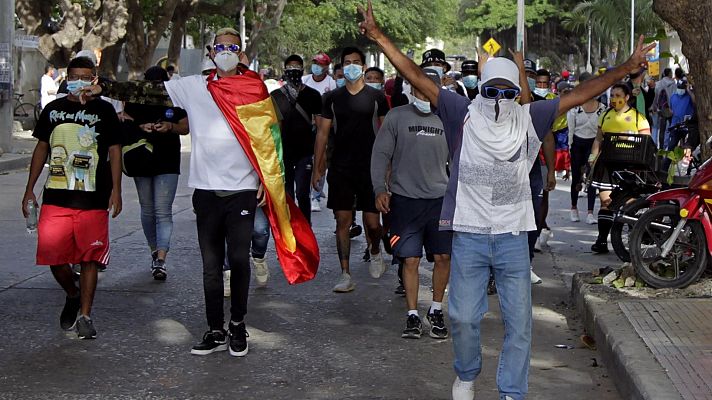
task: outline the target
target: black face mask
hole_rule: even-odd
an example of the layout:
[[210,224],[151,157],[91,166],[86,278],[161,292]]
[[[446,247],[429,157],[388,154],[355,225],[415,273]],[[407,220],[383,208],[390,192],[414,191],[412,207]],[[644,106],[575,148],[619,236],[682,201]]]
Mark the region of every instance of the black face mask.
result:
[[302,82],[303,70],[301,69],[291,69],[284,71],[284,77],[287,82],[293,86],[297,88],[301,86]]

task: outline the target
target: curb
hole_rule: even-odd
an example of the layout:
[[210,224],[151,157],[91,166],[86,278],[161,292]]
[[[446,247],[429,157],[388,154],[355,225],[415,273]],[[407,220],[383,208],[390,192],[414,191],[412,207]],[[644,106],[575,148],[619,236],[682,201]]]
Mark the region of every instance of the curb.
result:
[[586,283],[591,274],[576,273],[573,277],[572,296],[587,333],[594,337],[603,361],[619,392],[623,398],[641,400],[684,400],[675,388],[669,376],[639,336],[620,308],[617,299],[606,293],[602,286]]
[[12,171],[18,170],[27,169],[31,161],[32,155],[30,154],[19,154],[5,153],[0,156],[0,173],[6,173]]

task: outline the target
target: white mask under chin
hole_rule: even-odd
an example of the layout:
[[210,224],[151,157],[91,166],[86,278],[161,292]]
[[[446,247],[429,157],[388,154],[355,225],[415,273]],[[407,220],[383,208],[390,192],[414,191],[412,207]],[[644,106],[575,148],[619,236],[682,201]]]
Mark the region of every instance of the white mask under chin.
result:
[[515,99],[490,99],[482,98],[478,103],[480,106],[480,112],[488,119],[495,122],[501,122],[510,117],[515,105]]
[[230,51],[224,51],[219,53],[215,56],[214,61],[218,69],[226,72],[232,70],[236,68],[239,62],[239,58],[237,54]]

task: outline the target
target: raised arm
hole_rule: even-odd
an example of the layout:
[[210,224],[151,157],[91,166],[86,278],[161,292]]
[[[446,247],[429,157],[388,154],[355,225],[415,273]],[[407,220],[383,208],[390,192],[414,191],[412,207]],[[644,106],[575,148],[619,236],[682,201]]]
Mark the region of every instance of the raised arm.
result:
[[162,106],[173,107],[173,104],[163,82],[141,81],[115,82],[106,80],[96,85],[89,86],[81,89],[80,100],[84,103],[88,97],[104,96],[110,98],[138,104],[149,105],[158,105]]
[[360,32],[376,43],[400,74],[414,87],[426,96],[434,107],[437,107],[438,98],[440,89],[436,84],[427,77],[417,65],[398,49],[380,29],[375,20],[371,0],[368,0],[367,10],[358,5],[358,10],[362,15],[364,20],[359,25]]
[[530,103],[532,100],[531,89],[529,86],[527,78],[526,71],[524,64],[524,57],[522,52],[509,49],[510,55],[511,53],[513,59],[519,70],[519,81],[521,89],[520,98],[520,104],[524,105]]
[[644,43],[644,37],[640,36],[636,49],[628,60],[623,64],[603,74],[596,78],[588,80],[578,86],[565,96],[561,96],[559,106],[558,114],[560,115],[566,112],[570,109],[576,106],[584,103],[588,100],[602,93],[629,74],[638,72],[646,62],[646,55],[648,51],[655,47],[655,43],[645,46]]

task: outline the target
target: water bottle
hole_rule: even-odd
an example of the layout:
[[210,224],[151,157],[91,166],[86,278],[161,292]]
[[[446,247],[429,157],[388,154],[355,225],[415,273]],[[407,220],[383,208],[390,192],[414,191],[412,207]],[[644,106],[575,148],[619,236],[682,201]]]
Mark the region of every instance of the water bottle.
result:
[[37,228],[38,220],[38,209],[37,204],[31,198],[27,203],[28,216],[26,220],[26,225],[28,233],[32,234],[36,232]]

